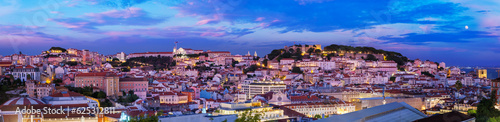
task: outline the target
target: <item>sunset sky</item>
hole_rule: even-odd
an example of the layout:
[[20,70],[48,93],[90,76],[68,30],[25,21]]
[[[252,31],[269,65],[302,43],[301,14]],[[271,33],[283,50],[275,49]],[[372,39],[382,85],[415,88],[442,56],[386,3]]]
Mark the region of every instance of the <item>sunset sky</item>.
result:
[[262,57],[273,49],[282,48],[286,45],[301,44],[320,44],[324,46],[332,44],[338,44],[356,46],[369,46],[386,50],[399,52],[411,59],[429,60],[439,62],[445,62],[449,65],[470,66],[497,66],[500,61],[500,1],[496,0],[337,0],[151,0],[42,0],[38,1],[2,0],[0,4],[0,55],[10,55],[20,51],[25,54],[34,55],[39,54],[53,46],[68,48],[87,49],[104,54],[115,54],[122,51],[126,53],[153,51],[172,51],[174,42],[178,41],[180,47],[207,50],[230,51],[234,54],[244,54],[256,51]]

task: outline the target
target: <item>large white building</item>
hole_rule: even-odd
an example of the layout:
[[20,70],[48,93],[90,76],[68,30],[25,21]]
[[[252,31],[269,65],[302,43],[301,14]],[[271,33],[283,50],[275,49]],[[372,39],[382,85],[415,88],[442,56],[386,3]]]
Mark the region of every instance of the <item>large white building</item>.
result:
[[284,110],[280,109],[274,109],[273,107],[269,106],[265,106],[263,105],[259,102],[255,102],[251,103],[220,103],[219,113],[214,113],[214,115],[232,115],[236,114],[240,117],[243,113],[248,112],[254,116],[258,114],[262,115],[260,117],[261,121],[269,121],[282,119],[286,119],[289,117],[285,115],[284,114]]
[[263,94],[264,94],[270,91],[277,92],[283,91],[286,89],[286,85],[281,81],[257,81],[252,83],[246,84],[244,84],[240,87],[242,88],[244,93],[246,93],[247,100],[248,99],[250,99],[256,95]]
[[409,122],[413,121],[427,117],[428,116],[418,110],[407,104],[403,102],[397,103],[399,102],[392,102],[394,103],[390,103],[383,105],[378,106],[371,108],[366,109],[345,114],[332,116],[328,118],[322,119],[315,121],[316,122],[333,122],[331,121],[340,122],[388,122],[386,121],[395,122]]
[[336,114],[342,114],[349,113],[355,111],[355,106],[351,103],[339,102],[341,103],[316,103],[298,104],[294,104],[284,105],[284,107],[288,108],[303,114],[311,118],[317,115],[324,116],[328,116]]

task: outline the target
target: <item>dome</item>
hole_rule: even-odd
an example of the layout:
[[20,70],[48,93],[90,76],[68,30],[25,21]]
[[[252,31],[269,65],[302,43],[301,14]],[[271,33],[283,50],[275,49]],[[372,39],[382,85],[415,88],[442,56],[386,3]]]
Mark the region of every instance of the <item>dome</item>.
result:
[[9,100],[3,104],[2,105],[30,105],[40,105],[45,104],[44,102],[40,100],[35,98],[25,97],[15,97],[17,98],[13,98]]

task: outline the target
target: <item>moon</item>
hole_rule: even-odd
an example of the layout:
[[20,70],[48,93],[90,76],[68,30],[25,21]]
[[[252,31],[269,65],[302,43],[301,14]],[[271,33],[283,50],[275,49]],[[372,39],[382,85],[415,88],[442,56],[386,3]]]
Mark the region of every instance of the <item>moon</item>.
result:
[[465,28],[466,29],[470,28],[466,25]]

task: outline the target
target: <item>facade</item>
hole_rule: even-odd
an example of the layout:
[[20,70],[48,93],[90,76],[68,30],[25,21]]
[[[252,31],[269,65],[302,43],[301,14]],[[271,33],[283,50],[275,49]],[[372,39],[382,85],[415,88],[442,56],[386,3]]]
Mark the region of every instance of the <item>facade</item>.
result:
[[172,92],[163,92],[161,93],[160,93],[158,97],[160,102],[160,104],[180,104],[187,103],[188,101],[188,96],[183,94]]
[[52,95],[52,92],[53,94],[55,88],[55,84],[41,84],[37,81],[34,81],[30,80],[25,83],[26,85],[26,93],[27,93],[29,97],[37,98],[40,99],[47,96]]
[[355,107],[354,105],[350,103],[346,103],[342,102],[343,103],[319,103],[299,104],[293,104],[285,105],[283,106],[303,114],[311,118],[317,115],[324,116],[338,114],[342,114],[349,113],[355,111]]
[[75,77],[75,87],[93,87],[105,92],[108,96],[115,96],[120,95],[119,86],[119,77],[112,73],[108,72],[102,72],[98,73],[85,73],[77,74]]
[[[492,91],[496,91],[496,93],[493,93],[497,96],[495,97],[500,98],[500,81],[495,81],[495,79],[492,83],[491,81]],[[498,99],[497,99],[497,103],[495,104],[500,104],[500,99]]]
[[244,84],[241,86],[244,93],[246,93],[247,100],[248,99],[250,99],[256,95],[263,94],[264,94],[270,91],[277,92],[283,91],[286,89],[286,85],[282,82],[274,81],[259,81],[251,83],[247,84]]

